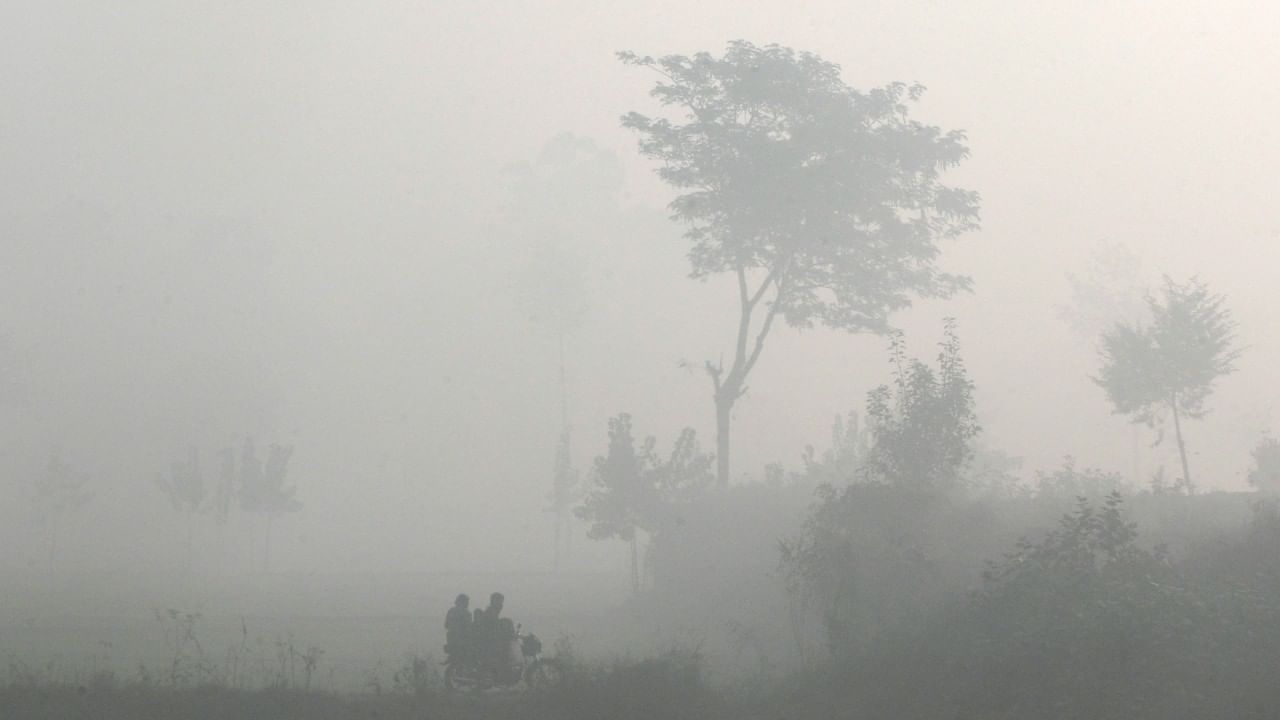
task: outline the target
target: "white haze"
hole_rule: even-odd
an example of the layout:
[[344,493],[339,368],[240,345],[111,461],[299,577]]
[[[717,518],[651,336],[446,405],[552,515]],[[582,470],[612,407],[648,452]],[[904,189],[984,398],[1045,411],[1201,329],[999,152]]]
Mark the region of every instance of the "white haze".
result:
[[[1280,384],[1266,359],[1280,354],[1272,310],[1280,221],[1275,216],[1280,8],[1252,3],[752,2],[564,2],[10,3],[0,10],[0,330],[12,349],[13,391],[0,411],[1,568],[39,566],[43,553],[24,492],[54,447],[91,475],[97,498],[67,532],[67,564],[116,570],[178,564],[180,524],[151,480],[195,444],[210,475],[216,449],[253,438],[296,445],[291,474],[305,508],[281,520],[276,565],[293,569],[540,569],[550,565],[550,516],[543,511],[559,427],[558,344],[526,294],[548,231],[513,214],[512,164],[531,163],[561,133],[592,140],[618,164],[619,187],[584,202],[573,183],[561,199],[582,218],[566,253],[584,268],[587,309],[565,342],[576,466],[604,450],[606,418],[624,410],[664,444],[688,424],[711,446],[714,423],[707,378],[681,366],[715,357],[729,345],[733,295],[723,283],[689,281],[682,240],[662,208],[669,197],[617,121],[626,110],[657,111],[647,91],[656,78],[613,59],[619,49],[647,54],[719,52],[730,39],[787,44],[842,64],[846,81],[859,89],[901,79],[928,85],[919,119],[968,132],[973,157],[947,178],[983,194],[983,228],[944,248],[943,266],[973,276],[974,294],[896,316],[915,352],[932,355],[942,316],[955,315],[977,389],[986,445],[1025,458],[1024,472],[1053,467],[1068,453],[1084,464],[1129,472],[1132,435],[1091,382],[1096,353],[1057,317],[1070,298],[1066,272],[1082,273],[1100,241],[1120,242],[1141,256],[1148,277],[1198,275],[1227,298],[1246,348],[1237,373],[1221,381],[1208,419],[1187,429],[1202,487],[1242,488],[1249,448],[1272,424]],[[777,331],[735,415],[735,473],[748,478],[776,460],[795,468],[805,444],[824,445],[833,415],[861,408],[866,390],[886,379],[885,340],[870,335]],[[1143,451],[1145,472],[1170,459],[1168,444]],[[604,562],[618,548],[580,543]]]

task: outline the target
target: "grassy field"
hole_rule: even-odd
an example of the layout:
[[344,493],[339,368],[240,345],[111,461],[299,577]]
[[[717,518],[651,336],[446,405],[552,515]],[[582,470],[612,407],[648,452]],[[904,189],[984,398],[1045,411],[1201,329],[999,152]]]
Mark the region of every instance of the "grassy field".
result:
[[647,660],[593,665],[570,664],[563,686],[535,691],[522,688],[481,692],[451,692],[444,689],[433,669],[374,692],[346,692],[276,688],[250,690],[214,685],[171,687],[138,680],[121,681],[102,675],[82,684],[50,682],[37,678],[12,683],[0,689],[0,715],[8,720],[92,718],[96,720],[171,720],[292,719],[325,720],[377,718],[381,720],[439,718],[463,720],[489,718],[520,720],[594,718],[681,718],[728,716],[725,695],[710,692],[702,680],[700,660],[695,653],[671,653]]

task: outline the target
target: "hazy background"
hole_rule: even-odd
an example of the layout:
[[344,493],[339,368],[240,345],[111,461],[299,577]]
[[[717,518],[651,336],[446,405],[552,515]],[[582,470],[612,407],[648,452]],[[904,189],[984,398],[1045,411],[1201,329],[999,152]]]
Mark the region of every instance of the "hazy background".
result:
[[[125,571],[180,566],[182,524],[151,480],[196,444],[210,478],[216,449],[254,439],[296,445],[290,474],[305,508],[277,522],[274,566],[292,572],[548,569],[552,517],[543,511],[559,427],[558,343],[545,306],[575,309],[565,344],[575,461],[581,470],[605,447],[605,419],[623,410],[664,443],[689,424],[714,446],[709,381],[680,363],[717,357],[730,343],[733,294],[723,283],[689,281],[678,228],[664,219],[667,196],[617,121],[626,110],[657,111],[647,92],[655,77],[617,62],[612,53],[719,53],[729,39],[784,43],[840,63],[853,87],[917,80],[929,87],[917,118],[968,132],[973,157],[946,179],[983,194],[983,230],[944,248],[943,267],[973,275],[975,293],[897,316],[914,351],[931,355],[943,315],[957,316],[985,430],[983,443],[1025,459],[1024,472],[1055,466],[1069,452],[1083,464],[1130,472],[1133,436],[1090,380],[1096,352],[1057,316],[1071,298],[1066,272],[1083,273],[1100,241],[1129,246],[1149,279],[1196,274],[1228,298],[1246,354],[1212,399],[1210,420],[1187,427],[1200,486],[1241,489],[1250,446],[1272,427],[1280,337],[1271,318],[1280,229],[1274,210],[1280,149],[1275,34],[1280,8],[1250,3],[1086,3],[729,2],[9,3],[0,11],[0,366],[11,368],[0,415],[0,569],[39,568],[44,553],[25,492],[54,449],[91,476],[96,499],[66,524],[63,566]],[[832,416],[856,407],[887,375],[884,339],[825,331],[775,333],[735,416],[735,474],[757,477],[767,461],[796,466],[805,444],[825,445]],[[625,588],[619,545],[577,542],[581,567],[608,568]],[[568,132],[599,149],[563,166],[552,140]],[[1143,473],[1172,458],[1172,443],[1150,450],[1143,433]],[[248,538],[230,552],[252,566]],[[547,303],[546,277],[565,288]]]

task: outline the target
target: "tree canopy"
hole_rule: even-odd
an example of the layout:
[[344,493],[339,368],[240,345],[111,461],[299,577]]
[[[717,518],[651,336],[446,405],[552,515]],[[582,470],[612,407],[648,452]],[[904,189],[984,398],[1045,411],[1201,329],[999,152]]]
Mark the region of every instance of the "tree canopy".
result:
[[978,194],[940,183],[940,171],[958,165],[969,154],[963,131],[944,131],[908,118],[909,105],[922,97],[923,86],[894,83],[863,93],[848,86],[840,77],[840,67],[810,53],[736,40],[719,59],[707,53],[658,58],[619,54],[624,63],[653,69],[663,76],[650,93],[664,106],[680,108],[683,118],[674,121],[633,112],[624,116],[623,125],[640,132],[642,153],[661,162],[660,177],[681,192],[671,205],[674,217],[687,223],[693,277],[761,268],[769,274],[754,298],[773,288],[778,294],[772,304],[793,325],[806,327],[816,323],[847,330],[885,329],[888,312],[910,305],[910,295],[945,296],[968,286],[968,279],[939,271],[937,239],[950,238],[977,227]]

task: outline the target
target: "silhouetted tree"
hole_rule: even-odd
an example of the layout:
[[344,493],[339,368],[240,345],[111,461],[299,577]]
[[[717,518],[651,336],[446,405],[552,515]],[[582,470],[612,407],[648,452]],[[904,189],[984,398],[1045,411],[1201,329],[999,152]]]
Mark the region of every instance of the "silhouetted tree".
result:
[[1061,467],[1051,472],[1036,471],[1036,491],[1040,496],[1067,499],[1081,498],[1096,501],[1115,493],[1130,494],[1133,490],[1118,473],[1103,471],[1097,468],[1078,469],[1075,458],[1067,454],[1064,458]]
[[738,307],[736,337],[730,362],[705,363],[713,387],[717,427],[717,483],[723,488],[730,478],[730,412],[747,388],[745,381],[756,364],[776,317],[799,329],[819,324],[852,332],[887,332],[890,312],[910,306],[912,296],[945,297],[968,287],[969,280],[938,271],[939,239],[952,238],[977,226],[978,195],[939,183],[940,172],[961,162],[968,154],[962,131],[945,132],[908,118],[909,103],[919,100],[924,88],[895,83],[863,94],[843,83],[838,66],[807,52],[735,41],[720,58],[707,53],[656,58],[619,53],[623,63],[655,70],[662,77],[650,92],[662,105],[680,111],[677,120],[651,118],[633,111],[623,118],[623,126],[639,132],[641,153],[660,162],[659,176],[680,193],[670,205],[674,219],[685,223],[693,278],[728,272],[735,278]]
[[295,512],[301,508],[301,504],[295,497],[297,487],[286,484],[289,460],[293,451],[292,446],[271,445],[265,467],[258,459],[252,439],[246,439],[242,454],[240,481],[240,501],[242,510],[260,514],[265,518],[265,527],[263,553],[263,566],[265,571],[270,571],[271,543],[271,531],[274,520],[284,513]]
[[186,461],[178,461],[171,463],[169,476],[157,475],[157,484],[169,499],[173,508],[184,515],[187,523],[186,552],[186,561],[187,571],[191,570],[193,551],[193,535],[194,515],[202,510],[207,494],[200,466],[198,450],[195,446],[190,446]]
[[1197,278],[1180,285],[1166,275],[1160,297],[1148,296],[1147,303],[1151,319],[1149,324],[1119,322],[1102,336],[1102,369],[1094,381],[1105,390],[1115,413],[1129,415],[1132,422],[1154,426],[1165,409],[1172,414],[1184,481],[1189,487],[1193,487],[1181,424],[1182,417],[1199,418],[1206,414],[1205,402],[1218,378],[1233,371],[1239,351],[1232,348],[1235,327],[1221,295],[1211,293]]
[[90,475],[76,469],[64,460],[60,448],[54,448],[44,471],[33,482],[33,498],[36,512],[44,525],[48,547],[48,563],[51,573],[54,567],[60,521],[67,514],[84,506],[93,498],[93,492],[89,489]]
[[806,474],[812,481],[829,483],[851,481],[863,470],[870,443],[870,431],[862,425],[857,411],[850,411],[845,418],[839,415],[834,418],[831,433],[831,445],[819,459],[813,446],[807,444],[802,458]]
[[636,448],[630,414],[623,413],[608,421],[609,442],[607,454],[595,459],[592,477],[594,485],[588,492],[582,505],[574,512],[589,523],[588,536],[593,539],[617,538],[629,543],[631,583],[633,592],[638,592],[640,584],[637,533],[643,525],[646,514],[656,502],[656,489],[646,481],[651,478],[644,472],[652,447]]
[[[1071,293],[1071,303],[1058,309],[1059,316],[1076,336],[1092,345],[1097,343],[1104,333],[1118,322],[1139,323],[1147,318],[1147,306],[1144,300],[1146,289],[1141,258],[1124,244],[1103,242],[1093,249],[1084,273],[1067,273],[1066,277]],[[1139,428],[1135,424],[1131,434],[1131,480],[1137,483],[1142,476],[1142,453]]]
[[589,523],[588,536],[594,539],[617,538],[629,543],[632,592],[640,590],[639,531],[653,536],[671,523],[679,521],[678,507],[688,502],[710,483],[711,456],[701,452],[694,430],[686,428],[675,442],[671,453],[665,460],[656,455],[656,440],[650,436],[637,448],[633,434],[631,416],[623,413],[609,420],[609,445],[607,454],[595,459],[591,487],[575,513]]
[[1248,482],[1260,492],[1270,495],[1280,494],[1280,440],[1270,437],[1266,437],[1261,440],[1252,451],[1253,464],[1248,475]]
[[218,481],[213,494],[213,509],[215,521],[220,527],[226,524],[230,514],[231,502],[236,481],[235,458],[234,448],[227,447],[219,452],[220,463]]
[[865,467],[872,479],[924,491],[950,490],[959,482],[963,470],[973,453],[972,441],[980,431],[974,410],[973,387],[962,360],[954,319],[944,321],[944,340],[940,346],[937,370],[916,359],[906,360],[903,335],[895,332],[890,343],[891,362],[894,368],[894,382],[869,392],[867,406],[872,441]]

